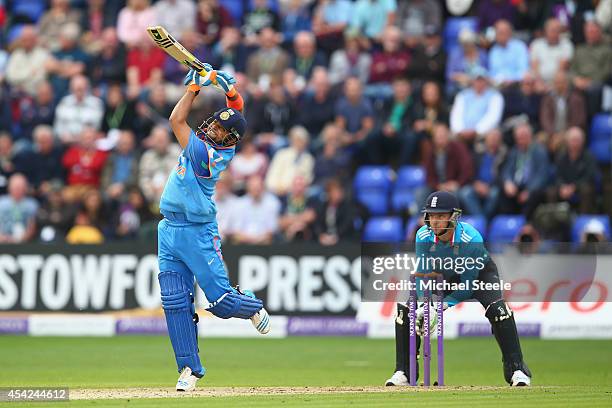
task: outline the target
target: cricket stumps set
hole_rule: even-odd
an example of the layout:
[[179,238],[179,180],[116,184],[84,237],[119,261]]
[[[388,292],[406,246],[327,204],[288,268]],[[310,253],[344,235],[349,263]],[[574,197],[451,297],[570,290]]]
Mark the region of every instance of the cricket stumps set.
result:
[[[444,353],[443,330],[444,325],[443,316],[443,302],[444,294],[442,290],[437,291],[433,295],[426,284],[423,294],[422,299],[424,306],[422,341],[423,381],[423,386],[431,386],[431,357],[430,306],[433,297],[437,303],[437,307],[434,308],[437,315],[436,333],[437,337],[437,372],[438,380],[433,385],[444,386]],[[416,314],[417,306],[416,275],[411,275],[411,288],[408,301],[409,337],[410,362],[408,379],[411,386],[417,386],[417,334],[416,330],[417,318]],[[436,287],[441,288],[443,281],[442,275],[436,274],[435,278],[428,276],[421,277],[422,280],[435,279]]]

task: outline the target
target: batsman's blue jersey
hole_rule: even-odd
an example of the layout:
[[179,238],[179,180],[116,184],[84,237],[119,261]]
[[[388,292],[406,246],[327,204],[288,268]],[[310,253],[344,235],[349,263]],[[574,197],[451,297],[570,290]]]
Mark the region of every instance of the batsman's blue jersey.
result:
[[[481,234],[470,224],[463,222],[457,222],[454,234],[450,242],[440,242],[431,229],[425,225],[416,232],[416,254],[421,260],[417,269],[418,273],[428,273],[435,272],[442,273],[446,281],[465,282],[476,279],[483,267],[489,261],[490,257],[485,247]],[[457,290],[447,295],[444,300],[452,306],[464,300],[471,298],[471,291],[461,291]],[[432,261],[428,263],[423,261],[426,257],[431,259],[438,258],[438,263]]]
[[220,174],[229,164],[235,153],[235,147],[225,148],[213,146],[201,139],[192,130],[188,144],[179,157],[177,165],[169,177],[160,201],[160,209],[165,218],[158,224],[158,255],[160,272],[178,272],[186,282],[193,284],[194,278],[203,290],[209,303],[216,301],[225,294],[232,291],[222,258],[221,243],[216,221],[216,207],[212,197],[215,191],[215,186]]
[[235,147],[228,148],[214,147],[196,136],[192,129],[188,144],[179,157],[177,165],[168,179],[160,201],[160,209],[162,213],[169,212],[185,214],[186,220],[191,222],[198,223],[215,222],[216,207],[212,198],[216,182],[221,172],[227,168],[235,153]]

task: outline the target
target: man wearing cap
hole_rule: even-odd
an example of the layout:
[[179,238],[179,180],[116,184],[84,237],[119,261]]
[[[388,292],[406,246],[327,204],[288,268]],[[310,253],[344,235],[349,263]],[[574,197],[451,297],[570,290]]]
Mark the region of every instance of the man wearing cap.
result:
[[[482,305],[502,355],[504,379],[510,386],[529,386],[531,382],[531,372],[524,361],[513,313],[505,301],[500,287],[489,290],[472,286],[475,281],[492,286],[500,283],[497,267],[485,248],[482,236],[474,227],[467,223],[458,221],[462,212],[457,197],[452,193],[445,191],[436,191],[427,198],[423,211],[425,224],[416,233],[416,259],[437,258],[444,259],[444,265],[438,264],[420,263],[415,270],[421,276],[441,275],[446,283],[462,283],[469,286],[464,289],[444,292],[444,310],[468,299],[475,299]],[[386,381],[385,386],[400,386],[409,384],[410,351],[409,342],[410,330],[408,305],[404,303],[397,303],[397,317],[395,323],[396,355],[396,372]],[[424,305],[420,304],[416,310],[417,354],[420,346],[420,336],[423,331]],[[437,314],[434,310],[430,324],[430,332],[436,326]],[[417,293],[421,278],[417,277]],[[456,263],[460,258],[462,263]],[[453,260],[450,264],[447,259]]]
[[[165,313],[168,330],[180,375],[176,387],[177,391],[193,391],[197,382],[206,372],[200,361],[197,337],[198,316],[195,312],[194,297],[194,279],[202,289],[209,303],[207,310],[217,317],[249,319],[260,333],[265,334],[270,331],[270,318],[263,306],[263,302],[250,291],[241,291],[230,286],[221,251],[221,241],[217,226],[215,202],[212,198],[221,172],[227,168],[235,153],[236,146],[246,131],[246,122],[242,114],[243,99],[233,86],[236,81],[228,72],[214,70],[211,65],[205,64],[207,75],[203,77],[191,70],[185,78],[186,91],[170,115],[170,124],[179,144],[183,148],[174,171],[170,174],[160,201],[160,211],[164,217],[158,227],[159,280],[162,304]],[[211,85],[221,90],[226,94],[227,107],[216,112],[196,129],[192,129],[186,120],[193,103],[201,88]]]
[[471,70],[471,87],[459,92],[455,98],[451,111],[450,123],[451,131],[465,141],[472,143],[479,135],[481,137],[494,128],[498,127],[502,117],[504,106],[504,100],[501,94],[489,84],[487,71],[484,67],[477,66]]

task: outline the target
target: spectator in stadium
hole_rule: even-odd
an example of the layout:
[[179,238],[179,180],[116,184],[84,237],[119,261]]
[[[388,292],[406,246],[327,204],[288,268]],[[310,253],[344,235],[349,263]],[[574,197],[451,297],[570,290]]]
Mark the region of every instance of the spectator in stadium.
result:
[[97,135],[96,130],[90,127],[85,127],[78,138],[78,142],[71,146],[64,154],[62,160],[62,164],[67,172],[67,179],[69,198],[74,199],[78,199],[86,191],[92,188],[98,188],[100,185],[100,179],[107,157],[107,152],[102,151],[97,149],[96,144]]
[[249,56],[247,62],[247,74],[252,83],[252,87],[251,92],[257,97],[261,97],[262,93],[269,89],[272,80],[279,82],[282,80],[282,74],[289,65],[290,61],[288,54],[283,49],[278,46],[278,33],[271,28],[264,28],[259,35],[259,42],[260,48]]
[[44,67],[49,75],[49,79],[54,89],[54,94],[57,101],[67,93],[71,79],[76,76],[85,74],[90,57],[78,47],[78,41],[80,34],[80,27],[75,23],[70,23],[63,26],[60,32],[59,40],[60,46],[58,50],[53,53],[46,62]]
[[534,40],[531,44],[530,48],[531,68],[532,72],[540,79],[549,84],[553,81],[555,75],[559,70],[566,71],[569,67],[569,63],[572,58],[574,50],[572,42],[567,38],[562,36],[562,32],[563,28],[559,20],[555,18],[550,18],[546,23],[544,31],[545,36]]
[[562,201],[569,202],[580,213],[593,213],[596,201],[595,196],[595,184],[598,170],[596,161],[591,152],[585,149],[585,135],[583,130],[578,127],[570,127],[565,134],[565,141],[566,149],[559,154],[556,159],[556,179],[554,185],[549,191],[549,198],[553,201]]
[[316,39],[312,33],[311,28],[311,18],[308,10],[303,3],[302,0],[289,0],[285,10],[282,12],[281,23],[283,38],[283,44],[288,45],[292,43],[299,32],[307,32],[312,35],[316,44]]
[[392,99],[385,103],[381,113],[381,120],[373,131],[366,137],[364,148],[368,152],[363,154],[365,162],[378,164],[389,163],[395,166],[409,161],[417,147],[416,135],[412,134],[409,130],[412,117],[413,102],[410,82],[405,78],[398,77],[392,83],[393,94]]
[[438,122],[444,123],[448,123],[449,117],[449,111],[445,101],[441,94],[440,85],[434,81],[429,81],[424,83],[421,88],[420,97],[416,100],[411,112],[412,130],[419,135],[419,140],[430,139],[434,124]]
[[472,70],[471,76],[472,80],[471,87],[459,92],[455,98],[450,115],[450,126],[453,133],[458,135],[463,140],[467,142],[472,142],[480,136],[481,137],[489,131],[497,127],[500,123],[504,107],[504,100],[501,94],[489,84],[489,79],[486,70],[480,66]]
[[258,151],[256,146],[253,142],[252,138],[248,138],[241,142],[240,149],[230,164],[229,173],[231,173],[234,191],[244,191],[246,186],[246,182],[251,176],[256,175],[261,177],[265,177],[268,166],[268,160],[265,154]]
[[224,28],[233,26],[233,20],[231,15],[223,5],[217,0],[200,0],[198,3],[198,10],[196,22],[196,26],[197,32],[203,36],[202,40],[207,46],[211,46],[218,41]]
[[161,125],[157,125],[152,130],[147,143],[148,147],[141,156],[139,164],[139,171],[138,184],[148,202],[155,206],[159,203],[168,175],[176,165],[181,149],[177,144],[171,142],[171,137],[167,128]]
[[516,22],[515,26],[517,30],[529,33],[533,31],[538,32],[543,26],[548,14],[548,8],[550,7],[550,3],[546,1],[536,0],[517,0],[516,3],[515,22]]
[[490,27],[496,26],[496,23],[501,20],[504,20],[508,22],[514,22],[515,14],[516,11],[514,6],[510,0],[482,0],[478,3],[477,14],[479,25],[479,30],[483,31]]
[[5,194],[8,186],[8,179],[17,171],[15,163],[15,159],[16,153],[13,144],[11,134],[2,131],[0,134],[0,194]]
[[137,238],[142,227],[151,222],[155,219],[143,194],[136,186],[132,185],[126,191],[126,198],[119,206],[118,211],[114,214],[114,218],[112,224],[114,228],[114,233],[113,237],[119,239],[133,239]]
[[45,81],[47,74],[45,69],[41,69],[49,57],[49,52],[43,47],[39,45],[37,29],[32,25],[26,25],[22,29],[19,39],[10,55],[6,72],[6,82],[16,91],[18,90],[23,91],[34,97],[36,96],[37,88]]
[[241,34],[238,28],[232,26],[224,28],[221,32],[221,36],[219,40],[213,48],[215,57],[219,60],[219,67],[224,70],[230,72],[246,72],[248,52],[247,48],[242,42]]
[[335,120],[334,112],[335,100],[334,94],[330,90],[331,86],[328,71],[322,67],[318,67],[313,70],[312,77],[308,86],[298,100],[297,115],[298,113],[298,123],[300,123],[308,130],[311,135],[318,135],[326,124]]
[[126,80],[126,51],[124,45],[119,41],[115,27],[106,27],[102,33],[102,47],[100,53],[94,57],[91,66],[90,78],[95,86],[106,85],[114,82],[123,84]]
[[544,96],[541,103],[540,114],[540,125],[546,137],[544,141],[550,151],[555,152],[562,142],[564,132],[570,127],[579,127],[585,130],[587,122],[586,102],[583,94],[571,86],[568,74],[564,71],[559,71],[555,75],[551,91]]
[[72,227],[76,214],[76,210],[73,205],[69,205],[63,200],[62,193],[62,188],[61,184],[55,183],[51,183],[48,191],[36,214],[36,224],[38,228],[38,239],[44,242],[63,242],[68,230]]
[[505,214],[522,213],[530,220],[536,208],[544,200],[544,193],[550,177],[550,167],[547,153],[542,145],[533,140],[533,132],[531,126],[527,123],[517,125],[514,129],[515,146],[510,150],[506,163],[502,171],[503,192],[500,202],[500,212]]
[[396,21],[397,26],[401,29],[410,47],[420,42],[426,34],[426,28],[428,27],[432,30],[439,32],[442,28],[442,11],[440,3],[436,0],[406,0],[398,2],[398,7]]
[[350,25],[350,29],[360,33],[368,39],[380,42],[384,29],[389,25],[393,24],[395,17],[397,7],[396,0],[357,0],[352,11],[352,17]]
[[268,0],[253,0],[252,5],[252,9],[245,13],[243,17],[243,21],[242,30],[244,34],[247,45],[253,45],[257,44],[257,38],[264,29],[270,29],[277,33],[281,31],[281,19],[277,12],[268,6]]
[[349,180],[349,170],[351,158],[350,154],[346,150],[342,149],[342,139],[343,133],[341,129],[333,123],[329,123],[323,128],[321,136],[322,142],[322,146],[317,153],[315,158],[314,173],[314,184],[322,191],[325,184],[329,179],[336,178],[343,182]]
[[349,0],[318,0],[313,12],[312,23],[312,30],[316,37],[317,41],[321,48],[329,52],[338,48],[338,44],[340,43],[352,16],[353,8],[353,3]]
[[19,132],[19,138],[30,141],[32,138],[32,133],[35,127],[39,125],[53,125],[54,121],[56,106],[54,102],[53,88],[49,82],[43,81],[37,88],[36,94],[33,100],[27,99],[21,100],[28,103],[20,103]]
[[290,190],[285,199],[281,200],[281,215],[279,219],[279,229],[284,240],[289,241],[308,241],[312,240],[312,225],[316,219],[316,210],[317,203],[316,199],[307,195],[308,184],[304,178],[298,175],[294,179]]
[[0,86],[0,130],[11,131],[13,122],[12,114],[11,109],[11,96],[8,88]]
[[[128,0],[126,5],[119,13],[117,23],[117,32],[119,40],[129,49],[131,49],[138,45],[146,42],[150,42],[146,29],[150,26],[156,25],[158,18],[163,18],[163,16],[157,16],[154,8],[150,7],[150,0]],[[184,19],[194,18],[195,12],[191,14],[181,16]]]
[[104,47],[104,29],[114,27],[117,15],[115,7],[105,4],[106,0],[88,0],[86,9],[82,17],[80,24],[84,32],[81,38],[81,44],[84,50],[89,54],[98,55]]
[[278,151],[273,157],[265,179],[267,189],[281,197],[286,195],[289,191],[292,183],[296,176],[302,176],[309,185],[312,181],[313,177],[313,172],[314,160],[308,149],[310,138],[307,130],[300,126],[295,126],[289,132],[289,137],[290,145]]
[[459,196],[463,204],[464,208],[468,214],[483,215],[490,219],[494,216],[497,209],[500,193],[500,181],[501,173],[507,154],[507,148],[504,144],[502,135],[499,129],[493,129],[486,134],[484,140],[484,150],[475,154],[475,176],[474,181],[462,187],[459,191]]
[[595,13],[595,18],[598,23],[602,28],[603,30],[608,32],[608,33],[612,32],[612,0],[601,0],[598,4]]
[[448,96],[453,96],[462,89],[469,87],[471,76],[471,72],[475,67],[487,67],[487,55],[485,51],[478,47],[477,40],[477,35],[470,28],[463,28],[459,34],[459,41],[460,47],[456,47],[450,51],[446,67],[446,91]]
[[118,140],[113,151],[109,154],[102,171],[101,180],[101,187],[108,199],[116,201],[122,200],[125,194],[129,188],[137,185],[139,164],[139,154],[136,148],[134,134],[128,130],[120,131]]
[[28,196],[28,182],[25,176],[20,173],[15,173],[8,179],[8,194],[0,197],[0,243],[9,243],[16,244],[30,241],[34,237],[36,230],[35,217],[38,207],[38,203],[32,198]]
[[65,179],[65,173],[63,167],[58,164],[62,162],[63,150],[61,145],[57,143],[53,135],[53,129],[48,125],[38,125],[33,132],[33,138],[34,144],[32,152],[28,154],[35,170],[29,180],[36,189],[39,195],[45,195],[50,189],[51,184],[62,185]]
[[38,22],[40,37],[42,43],[45,47],[54,52],[61,48],[61,42],[62,32],[66,26],[79,24],[81,20],[81,14],[78,10],[71,8],[70,0],[52,0],[50,8],[44,13]]
[[164,51],[158,47],[151,41],[147,40],[136,44],[128,51],[126,59],[126,67],[127,65],[126,75],[128,87],[132,89],[139,89],[143,91],[149,90],[152,86],[162,83],[163,79],[163,70],[166,59],[166,55]]
[[423,159],[423,164],[426,174],[426,185],[417,189],[415,196],[419,209],[425,202],[426,198],[431,192],[441,190],[453,192],[457,192],[460,188],[470,182],[473,178],[473,167],[472,158],[465,144],[459,141],[451,139],[449,128],[444,123],[436,123],[433,128],[432,133],[432,149]]
[[135,131],[136,102],[134,98],[126,99],[120,84],[111,84],[108,89],[106,94],[104,114],[101,127],[103,132],[107,132],[112,129],[117,129]]
[[[607,242],[605,235],[605,226],[600,220],[596,219],[591,219],[584,227],[580,233],[580,242],[583,244],[590,243],[603,242]],[[589,248],[587,245],[586,249],[594,249],[593,247]]]
[[578,46],[571,63],[570,70],[573,80],[573,85],[578,89],[586,93],[589,116],[599,111],[601,104],[601,94],[602,84],[611,77],[612,69],[612,48],[609,43],[605,42],[603,37],[601,28],[597,22],[593,21],[589,21],[584,24],[584,35],[587,43]]
[[218,230],[222,241],[226,242],[231,240],[232,230],[232,223],[233,219],[236,215],[236,205],[238,197],[232,193],[234,189],[231,174],[228,172],[222,172],[217,183],[214,196],[214,200],[217,211],[217,216]]
[[101,193],[96,190],[89,190],[85,195],[75,218],[75,225],[69,231],[66,237],[66,241],[70,244],[99,244],[103,242],[106,230],[108,229],[108,222],[111,216],[102,200]]
[[368,99],[363,96],[363,88],[359,79],[355,77],[350,77],[345,81],[344,88],[344,94],[336,103],[334,111],[336,116],[335,122],[338,127],[342,129],[345,133],[343,140],[343,145],[352,145],[363,140],[367,136],[374,126],[374,112],[371,104]]
[[91,94],[90,89],[89,81],[85,76],[79,75],[72,78],[70,84],[70,93],[61,99],[55,112],[54,127],[55,133],[63,143],[68,144],[76,142],[84,128],[88,126],[99,130],[104,113],[104,105],[101,99]]
[[233,242],[237,244],[266,245],[271,243],[274,235],[278,230],[278,221],[280,210],[280,202],[273,194],[265,190],[263,181],[261,177],[256,175],[250,177],[247,182],[247,193],[237,200],[231,228]]
[[357,238],[354,222],[356,214],[355,210],[355,206],[346,196],[345,190],[341,182],[336,179],[330,179],[325,184],[325,200],[317,207],[316,214],[316,219],[314,225],[314,233],[317,238],[319,243],[326,246],[334,245],[341,241],[350,241]]
[[369,76],[372,59],[369,53],[364,51],[361,47],[358,38],[354,35],[347,32],[344,36],[344,47],[334,51],[331,56],[329,68],[329,80],[333,86],[344,82],[348,77],[353,76],[357,77],[363,83],[367,83]]
[[[177,39],[182,39],[182,33],[186,31],[191,31],[195,29],[196,21],[196,14],[199,16],[198,10],[196,10],[196,5],[193,0],[158,0],[153,6],[155,17],[156,15],[156,23],[162,26],[171,33],[176,33]],[[207,2],[212,3],[212,1]]]
[[[381,34],[382,51],[374,52],[372,56],[372,62],[370,68],[369,83],[385,84],[389,85],[396,78],[404,75],[411,61],[411,55],[403,46],[401,31],[395,26],[387,26]],[[378,87],[376,93],[382,91]],[[390,86],[387,91],[391,91]]]
[[269,90],[264,97],[258,100],[254,101],[249,122],[253,132],[257,134],[257,143],[274,149],[286,144],[286,135],[295,122],[296,116],[296,111],[294,102],[290,96],[286,93],[282,85],[273,81],[270,86]]
[[501,19],[495,23],[495,44],[491,47],[488,57],[488,66],[491,79],[493,83],[504,88],[521,81],[529,69],[529,54],[528,49],[524,42],[519,39],[513,37],[513,28],[509,21]]
[[425,35],[422,41],[417,44],[413,50],[411,62],[408,67],[407,74],[411,79],[415,79],[419,81],[425,81],[430,80],[439,82],[443,82],[445,77],[446,63],[447,56],[442,46],[442,38],[437,28],[433,26],[427,26],[425,30]]
[[145,135],[150,134],[154,126],[159,125],[168,126],[168,117],[169,117],[173,107],[168,103],[164,86],[161,84],[157,84],[152,87],[146,99],[137,103],[136,108],[137,117],[136,118],[137,138],[139,139]]
[[317,50],[316,38],[310,31],[300,31],[295,36],[293,43],[293,53],[291,56],[289,67],[295,71],[297,75],[307,82],[311,77],[314,68],[318,66],[326,66],[327,62],[325,56],[322,52]]
[[504,91],[504,108],[503,121],[515,117],[522,117],[526,116],[529,120],[530,124],[534,126],[538,126],[540,113],[540,109],[542,97],[542,82],[536,80],[535,76],[531,73],[527,73],[521,82],[519,87],[512,87]]

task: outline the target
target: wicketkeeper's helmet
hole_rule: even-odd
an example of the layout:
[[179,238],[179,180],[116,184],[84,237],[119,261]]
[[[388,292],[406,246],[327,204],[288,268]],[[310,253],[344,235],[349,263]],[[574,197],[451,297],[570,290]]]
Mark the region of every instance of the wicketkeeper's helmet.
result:
[[428,196],[424,207],[422,211],[424,215],[424,221],[427,226],[430,226],[429,221],[429,214],[436,213],[450,213],[449,224],[446,229],[454,228],[462,212],[458,199],[453,193],[445,191],[437,191],[432,193]]

